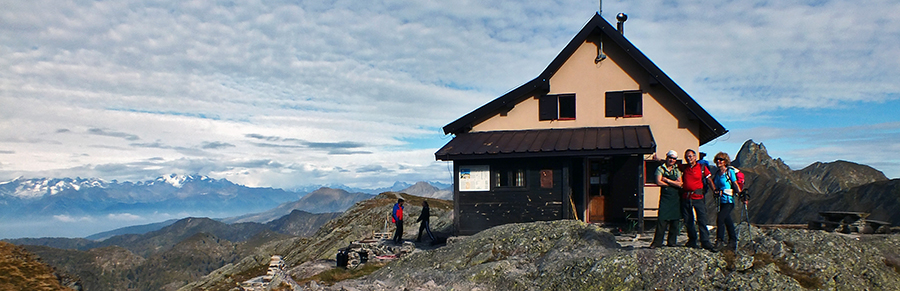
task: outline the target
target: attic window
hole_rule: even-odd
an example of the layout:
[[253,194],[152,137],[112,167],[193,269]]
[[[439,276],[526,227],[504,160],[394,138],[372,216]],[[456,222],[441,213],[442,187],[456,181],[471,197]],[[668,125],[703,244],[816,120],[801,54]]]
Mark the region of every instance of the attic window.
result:
[[576,116],[576,109],[575,94],[548,94],[540,97],[539,102],[539,120],[574,120]]
[[642,91],[617,91],[615,92],[607,92],[606,95],[605,109],[606,117],[642,117]]

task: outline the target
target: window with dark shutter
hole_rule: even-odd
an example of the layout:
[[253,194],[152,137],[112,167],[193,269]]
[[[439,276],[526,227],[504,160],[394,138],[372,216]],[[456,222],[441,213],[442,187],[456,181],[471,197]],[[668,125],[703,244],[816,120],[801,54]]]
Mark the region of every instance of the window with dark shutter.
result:
[[557,95],[542,95],[539,100],[539,120],[554,120],[558,118],[558,100]]
[[624,117],[624,92],[607,92],[606,94],[605,107],[606,117]]
[[575,94],[549,94],[539,97],[539,120],[543,121],[546,120],[572,120],[576,118],[576,109]]
[[606,117],[642,117],[642,91],[618,91],[616,92],[607,92],[606,94],[605,107]]

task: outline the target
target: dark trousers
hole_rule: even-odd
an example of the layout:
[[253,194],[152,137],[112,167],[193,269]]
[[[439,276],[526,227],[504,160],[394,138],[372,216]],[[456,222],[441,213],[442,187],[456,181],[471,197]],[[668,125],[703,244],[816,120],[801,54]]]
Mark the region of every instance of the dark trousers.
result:
[[728,238],[729,238],[728,242],[732,244],[737,244],[737,237],[733,219],[732,216],[732,212],[734,208],[734,203],[721,203],[720,206],[720,210],[717,215],[717,242],[725,242],[725,233],[727,229]]
[[420,224],[420,225],[416,241],[420,241],[421,239],[422,234],[423,230],[425,230],[432,241],[436,241],[436,240],[430,229],[428,220],[423,220]]
[[402,242],[403,226],[403,221],[401,220],[395,220],[396,230],[393,238],[393,240],[398,243]]
[[[709,239],[709,230],[707,226],[708,222],[707,209],[704,199],[681,199],[681,210],[687,232],[688,239],[687,246],[690,247],[696,247],[698,243],[698,229],[699,231],[699,242],[701,246],[707,247],[711,246]],[[694,212],[696,212],[696,219],[695,221]]]
[[677,236],[679,232],[680,225],[679,224],[679,220],[658,220],[657,225],[653,240],[650,247],[658,247],[662,245],[662,240],[665,235],[667,229],[668,230],[667,245],[670,246],[676,246],[677,240]]

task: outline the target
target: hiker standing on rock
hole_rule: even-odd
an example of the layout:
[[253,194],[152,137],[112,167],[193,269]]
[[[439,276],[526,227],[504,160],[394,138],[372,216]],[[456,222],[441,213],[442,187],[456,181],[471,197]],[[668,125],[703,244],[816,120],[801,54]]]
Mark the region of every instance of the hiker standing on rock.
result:
[[654,237],[652,242],[649,248],[656,248],[661,246],[663,238],[668,228],[667,246],[675,246],[677,242],[677,236],[680,228],[679,221],[681,218],[679,195],[680,189],[682,186],[682,173],[676,165],[677,159],[677,152],[670,150],[666,156],[666,162],[656,169],[656,183],[661,187],[659,204],[658,209],[658,221]]
[[403,225],[403,209],[404,199],[399,198],[397,203],[394,206],[392,212],[392,220],[395,224],[396,228],[395,234],[393,238],[394,242],[398,244],[402,243]]
[[[705,196],[704,185],[708,183],[712,183],[710,171],[706,166],[698,162],[696,152],[691,149],[685,150],[685,157],[687,164],[682,165],[682,180],[681,211],[687,230],[688,241],[685,247],[698,248],[698,229],[699,231],[699,246],[712,251],[713,247],[709,239],[709,231],[707,227],[707,207],[705,203]],[[694,214],[696,211],[696,222]]]
[[735,199],[734,194],[741,192],[740,185],[736,184],[737,179],[735,171],[730,168],[730,160],[729,155],[723,152],[719,152],[714,158],[714,162],[719,170],[713,179],[715,190],[720,203],[719,211],[717,215],[717,235],[716,250],[722,250],[725,246],[725,233],[727,229],[728,238],[727,248],[731,250],[736,250],[737,246],[737,237],[733,220],[732,215]]
[[437,241],[436,240],[430,229],[429,223],[430,217],[430,209],[427,201],[423,200],[422,205],[423,208],[420,215],[417,220],[417,222],[421,222],[416,240],[416,242],[420,242],[423,230],[425,230],[433,242]]

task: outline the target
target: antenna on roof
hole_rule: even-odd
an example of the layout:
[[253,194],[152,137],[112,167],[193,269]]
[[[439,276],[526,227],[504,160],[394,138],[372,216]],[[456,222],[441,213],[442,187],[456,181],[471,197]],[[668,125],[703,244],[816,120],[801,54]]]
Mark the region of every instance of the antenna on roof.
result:
[[[596,58],[595,59],[595,63],[598,63],[606,59],[608,57],[604,54],[603,49],[603,45],[602,34],[600,34],[599,38],[598,53]],[[602,0],[599,0],[599,5],[598,16],[599,14],[602,18]]]

